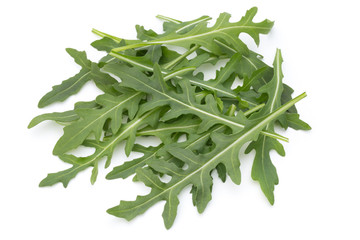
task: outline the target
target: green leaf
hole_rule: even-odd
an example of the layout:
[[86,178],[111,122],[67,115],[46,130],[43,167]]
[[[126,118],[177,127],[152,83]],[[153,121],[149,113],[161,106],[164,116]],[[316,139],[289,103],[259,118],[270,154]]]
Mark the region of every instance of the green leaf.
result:
[[310,125],[300,119],[299,118],[299,114],[295,113],[286,113],[285,115],[288,126],[296,130],[311,130],[311,129]]
[[196,155],[191,150],[187,149],[173,148],[169,150],[172,155],[181,160],[189,166],[186,170],[182,169],[173,164],[163,160],[161,158],[150,162],[149,166],[157,171],[171,176],[171,180],[167,183],[162,182],[152,171],[146,169],[140,168],[136,171],[138,179],[146,184],[145,185],[151,188],[151,192],[147,195],[143,196],[138,196],[135,201],[121,201],[119,205],[107,210],[109,214],[130,220],[144,212],[157,202],[165,200],[166,202],[163,213],[163,217],[166,228],[171,228],[177,213],[177,207],[179,203],[177,196],[187,185],[195,185],[198,211],[202,212],[211,198],[211,191],[212,181],[210,173],[219,163],[223,163],[226,167],[228,174],[235,183],[240,183],[240,177],[238,152],[242,145],[251,140],[255,140],[262,129],[268,124],[284,113],[290,107],[307,95],[303,94],[284,105],[272,113],[259,120],[254,121],[240,132],[232,135],[225,135],[217,133],[212,133],[212,139],[216,145],[214,149],[208,153]]
[[118,52],[123,51],[130,48],[134,48],[152,45],[166,44],[184,47],[188,49],[193,44],[197,44],[206,48],[215,53],[222,53],[219,47],[213,40],[216,38],[221,38],[231,45],[239,52],[243,53],[248,52],[248,48],[246,46],[238,37],[241,32],[249,34],[258,45],[259,43],[259,34],[265,34],[269,32],[273,25],[273,21],[265,20],[259,23],[255,23],[252,21],[257,11],[257,8],[252,8],[246,12],[246,14],[240,21],[233,23],[229,22],[231,15],[227,13],[221,13],[214,26],[208,29],[206,22],[202,22],[197,25],[190,31],[184,34],[180,34],[176,32],[173,32],[165,36],[152,41],[149,41],[125,46],[113,49],[113,51]]
[[[283,157],[285,154],[283,147],[276,139],[269,138],[265,136],[261,136],[255,141],[251,142],[245,152],[248,153],[254,149],[256,152],[251,175],[254,180],[259,182],[262,190],[271,204],[274,204],[274,186],[278,184],[278,177],[276,169],[272,163],[270,156],[270,151],[274,149]],[[278,108],[281,106],[281,98],[283,90],[282,80],[283,76],[281,69],[282,58],[280,50],[277,50],[274,62],[274,75],[271,81],[258,90],[262,93],[266,93],[268,96],[267,104],[261,109],[259,113],[253,114],[251,117],[252,119],[260,117],[265,114],[271,114]],[[270,123],[266,125],[265,130],[274,131],[274,123]],[[284,118],[284,115],[277,118],[279,119]]]
[[[75,110],[68,110],[70,111],[48,113],[42,114],[32,119],[27,128],[31,128],[46,120],[52,120],[58,122],[59,124],[66,125],[73,122],[78,120],[80,118],[78,114],[77,114]],[[91,101],[89,102],[77,102],[74,109],[84,109],[82,108],[91,109],[96,109],[100,107],[95,101]]]
[[136,25],[135,28],[136,28],[137,36],[138,39],[143,41],[146,40],[153,40],[157,38],[158,36],[158,34],[154,31],[150,29],[151,30],[147,30],[143,27],[145,26]]
[[48,113],[40,115],[32,119],[28,126],[29,129],[37,125],[42,122],[47,120],[51,120],[63,123],[71,122],[75,121],[79,119],[79,117],[75,111],[73,110],[69,110],[71,111],[60,112]]
[[102,51],[109,52],[114,48],[120,47],[120,41],[118,42],[112,39],[107,37],[102,37],[104,38],[95,41],[91,43],[91,46],[98,50],[98,51]]
[[138,109],[139,103],[144,95],[140,92],[130,91],[119,96],[114,96],[107,94],[101,95],[97,97],[96,102],[103,107],[99,109],[75,109],[76,113],[80,116],[79,120],[65,127],[63,136],[57,142],[52,154],[59,155],[77,147],[93,132],[96,140],[99,140],[101,136],[104,124],[107,120],[111,119],[111,129],[113,133],[116,133],[119,129],[121,125],[123,111],[128,110],[130,119],[134,117]]
[[87,58],[85,52],[80,52],[74,49],[68,48],[65,50],[74,58],[75,62],[81,66],[82,68],[79,73],[72,77],[64,81],[59,85],[54,86],[53,89],[41,98],[38,104],[38,108],[42,108],[51,104],[58,101],[64,101],[70,96],[77,93],[85,83],[91,80],[91,62]]

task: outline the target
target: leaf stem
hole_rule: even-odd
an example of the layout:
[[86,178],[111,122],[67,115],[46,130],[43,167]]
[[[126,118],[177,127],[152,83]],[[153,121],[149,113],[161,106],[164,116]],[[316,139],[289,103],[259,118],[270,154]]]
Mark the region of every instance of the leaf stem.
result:
[[119,38],[114,36],[100,31],[94,28],[92,28],[92,32],[97,35],[101,37],[106,37],[112,39],[118,43],[122,41],[120,40],[124,40],[121,38]]
[[256,106],[244,112],[244,115],[247,116],[253,113],[254,112],[255,112],[264,107],[266,105],[263,103],[261,104]]
[[164,68],[170,70],[177,64],[182,60],[191,54],[199,48],[200,48],[200,45],[196,45],[194,46],[183,54],[173,60],[165,65],[164,64]]
[[162,78],[166,81],[174,77],[177,77],[179,75],[183,75],[184,73],[196,70],[196,67],[184,67],[186,68],[182,68],[165,75],[165,76]]
[[164,20],[165,21],[174,23],[179,24],[183,22],[179,20],[178,20],[168,17],[162,15],[158,15],[155,17],[161,20]]

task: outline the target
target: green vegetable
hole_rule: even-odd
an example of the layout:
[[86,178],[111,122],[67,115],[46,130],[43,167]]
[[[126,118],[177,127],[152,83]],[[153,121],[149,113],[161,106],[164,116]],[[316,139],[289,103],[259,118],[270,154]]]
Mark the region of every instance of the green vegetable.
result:
[[[310,126],[300,119],[295,104],[305,97],[304,93],[292,99],[293,88],[283,83],[281,51],[277,49],[272,67],[265,64],[259,54],[248,48],[238,37],[240,33],[247,33],[259,45],[259,34],[268,34],[274,23],[266,19],[258,24],[252,21],[258,9],[252,7],[239,22],[229,23],[230,14],[222,13],[213,27],[208,28],[207,23],[211,18],[207,16],[184,22],[161,15],[156,16],[164,21],[162,34],[136,25],[137,36],[135,40],[124,39],[93,29],[94,33],[103,38],[91,44],[94,48],[107,54],[97,63],[90,61],[84,52],[68,48],[67,51],[82,68],[79,73],[56,86],[39,101],[40,108],[62,101],[77,93],[87,81],[93,81],[98,88],[104,92],[91,102],[77,102],[72,110],[41,114],[33,119],[27,127],[31,128],[46,120],[52,120],[64,125],[64,132],[54,147],[53,154],[72,166],[68,169],[47,175],[40,183],[41,187],[62,183],[65,188],[79,172],[92,167],[91,184],[95,184],[99,170],[98,163],[106,159],[105,168],[110,166],[115,147],[125,141],[125,152],[128,157],[132,151],[142,153],[141,157],[126,162],[114,167],[106,176],[107,180],[132,177],[134,181],[140,181],[152,189],[148,195],[137,197],[135,201],[121,201],[119,205],[109,209],[107,213],[129,220],[143,213],[158,201],[166,201],[163,213],[165,228],[173,226],[179,202],[178,194],[190,184],[193,203],[199,213],[203,212],[211,199],[213,181],[212,172],[217,171],[219,177],[224,183],[228,175],[235,184],[241,183],[239,152],[241,147],[249,143],[244,153],[255,151],[251,177],[257,181],[270,203],[274,205],[274,189],[278,182],[277,171],[270,158],[270,151],[274,148],[282,157],[286,154],[279,140],[288,141],[286,137],[275,133],[276,125],[285,129],[310,130]],[[220,60],[226,61],[225,65],[216,71],[214,79],[205,79],[200,67],[205,64],[215,64]],[[137,136],[152,136],[160,139],[160,145],[147,147],[135,143]],[[68,152],[81,146],[93,148],[95,153],[84,157],[78,157]],[[184,54],[169,49],[167,44],[185,48]],[[171,180],[165,183],[160,179],[166,174]],[[237,77],[244,82],[234,88]]]

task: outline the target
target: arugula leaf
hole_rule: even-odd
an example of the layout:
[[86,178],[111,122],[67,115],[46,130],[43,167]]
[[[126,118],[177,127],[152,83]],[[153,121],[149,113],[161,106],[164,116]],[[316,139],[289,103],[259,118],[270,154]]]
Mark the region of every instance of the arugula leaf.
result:
[[48,113],[40,115],[32,119],[28,126],[29,129],[37,125],[42,122],[47,120],[51,120],[63,123],[70,122],[72,122],[79,119],[79,117],[74,110],[68,110],[70,111],[60,112]]
[[296,130],[311,130],[311,127],[305,122],[299,119],[299,114],[295,113],[286,113],[285,115],[288,126]]
[[265,20],[263,22],[257,23],[252,22],[253,19],[257,11],[257,8],[252,8],[246,12],[245,16],[240,21],[233,23],[229,22],[231,15],[226,13],[221,13],[214,26],[210,28],[206,28],[206,22],[202,22],[190,31],[184,34],[180,34],[176,32],[173,32],[165,36],[152,41],[150,41],[128,45],[111,50],[117,52],[123,51],[130,48],[134,48],[146,46],[164,44],[175,45],[188,48],[193,44],[197,44],[202,46],[217,54],[222,53],[218,45],[214,42],[214,38],[219,38],[223,39],[241,53],[247,53],[248,49],[246,46],[238,37],[241,32],[249,34],[258,45],[259,43],[259,34],[265,34],[269,32],[273,25],[273,21]]
[[72,56],[77,64],[79,64],[82,68],[79,73],[72,77],[64,81],[59,85],[53,87],[52,91],[49,92],[41,98],[38,104],[38,108],[42,108],[51,104],[58,101],[64,101],[70,96],[78,92],[85,83],[91,80],[91,61],[88,60],[85,52],[80,52],[76,50],[71,48],[67,48],[66,50],[70,56]]
[[120,128],[122,120],[122,113],[125,109],[128,111],[130,119],[134,117],[138,109],[139,103],[144,96],[141,92],[129,91],[119,96],[113,96],[109,94],[101,95],[97,97],[96,102],[103,107],[99,109],[76,109],[75,111],[80,118],[79,120],[65,127],[63,136],[57,142],[52,154],[59,155],[77,147],[88,137],[90,133],[94,133],[95,139],[99,141],[105,122],[111,119],[111,129],[113,133],[116,133]]
[[[248,153],[255,149],[256,152],[252,169],[252,178],[260,183],[261,188],[271,204],[274,204],[274,186],[278,184],[278,176],[275,168],[270,158],[270,151],[273,149],[277,151],[279,155],[284,156],[285,152],[283,146],[275,139],[269,138],[265,136],[260,136],[257,140],[250,143],[245,152]],[[274,74],[273,79],[261,88],[260,87],[259,92],[268,94],[268,101],[264,108],[261,109],[259,113],[254,113],[251,117],[255,119],[265,114],[269,114],[275,111],[281,104],[281,97],[283,90],[282,80],[283,76],[281,69],[282,58],[280,50],[278,48],[274,62]],[[270,123],[266,125],[265,130],[274,131],[274,123]]]
[[41,108],[45,107],[55,102],[60,102],[65,100],[72,95],[77,94],[86,82],[93,80],[99,89],[100,89],[106,93],[116,94],[115,93],[111,86],[118,82],[108,75],[104,73],[100,72],[100,70],[96,63],[94,63],[87,59],[86,53],[82,50],[81,52],[71,48],[67,48],[66,50],[74,59],[76,63],[82,67],[79,73],[72,77],[68,79],[63,81],[61,84],[54,86],[52,90],[43,96],[38,103],[38,107]]

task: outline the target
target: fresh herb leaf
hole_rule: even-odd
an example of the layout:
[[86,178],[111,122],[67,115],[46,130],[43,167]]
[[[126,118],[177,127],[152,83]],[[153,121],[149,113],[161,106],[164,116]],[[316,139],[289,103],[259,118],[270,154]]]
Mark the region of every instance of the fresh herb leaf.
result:
[[[270,158],[270,151],[274,149],[278,152],[279,155],[284,156],[285,152],[283,146],[275,139],[269,138],[266,136],[260,136],[256,141],[252,141],[244,153],[248,153],[254,149],[256,152],[251,175],[254,180],[259,181],[262,190],[271,204],[274,204],[274,186],[278,184],[278,176],[275,168]],[[281,69],[282,58],[280,50],[277,50],[274,62],[274,75],[271,81],[258,90],[262,93],[266,93],[268,96],[267,104],[259,112],[252,115],[251,118],[258,118],[265,114],[270,114],[281,106],[281,98],[283,90],[282,80],[283,76]],[[274,123],[272,122],[265,126],[265,130],[274,131]],[[278,118],[282,118],[285,116],[281,116]]]
[[80,65],[82,68],[79,73],[72,77],[64,81],[59,85],[53,87],[52,91],[49,92],[41,98],[38,104],[38,108],[42,108],[51,104],[58,101],[64,101],[70,96],[77,93],[85,83],[91,80],[91,61],[88,60],[85,52],[80,52],[74,49],[68,48],[66,50],[69,54],[69,55],[73,57],[76,63]]
[[193,44],[198,44],[215,53],[222,53],[218,45],[213,41],[215,38],[219,38],[223,39],[232,46],[240,53],[244,53],[248,52],[248,48],[238,37],[241,32],[249,34],[258,45],[259,43],[259,34],[267,34],[271,29],[273,25],[273,21],[265,20],[259,23],[255,23],[252,21],[257,11],[257,8],[252,8],[246,12],[245,16],[240,21],[233,23],[229,22],[231,15],[227,13],[221,13],[214,26],[210,28],[206,28],[206,22],[202,22],[190,31],[184,34],[180,34],[176,32],[169,34],[156,40],[133,44],[113,49],[112,51],[117,52],[123,51],[130,48],[135,48],[153,45],[165,44],[181,46],[188,49]]
[[135,115],[138,109],[140,100],[145,96],[140,92],[130,91],[119,96],[114,96],[107,94],[101,95],[97,97],[96,102],[103,108],[97,109],[77,109],[75,110],[80,119],[77,121],[65,127],[63,136],[57,142],[53,151],[53,154],[60,155],[79,146],[91,133],[94,133],[95,140],[99,140],[101,136],[105,122],[111,119],[111,129],[113,133],[118,132],[122,122],[122,112],[126,110],[128,111],[128,116],[132,119]]

